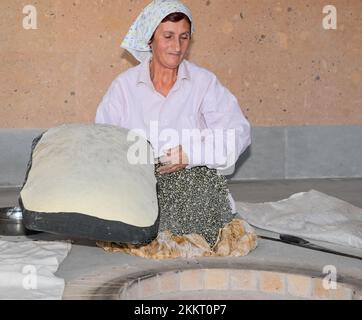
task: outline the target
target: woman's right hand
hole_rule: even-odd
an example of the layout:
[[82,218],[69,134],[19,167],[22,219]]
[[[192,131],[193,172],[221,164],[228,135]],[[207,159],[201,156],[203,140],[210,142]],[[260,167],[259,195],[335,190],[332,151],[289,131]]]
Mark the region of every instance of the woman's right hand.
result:
[[183,150],[181,145],[178,146],[167,150],[166,149],[165,155],[160,157],[159,159],[162,166],[156,170],[161,174],[166,174],[175,172],[181,170],[185,169],[188,165],[189,164],[189,160],[187,155]]

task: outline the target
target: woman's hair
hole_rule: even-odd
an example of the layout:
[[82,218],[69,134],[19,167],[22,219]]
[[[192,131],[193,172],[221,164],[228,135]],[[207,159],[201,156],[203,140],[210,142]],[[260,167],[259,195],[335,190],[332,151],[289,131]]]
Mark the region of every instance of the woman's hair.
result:
[[[188,21],[190,26],[190,37],[191,35],[191,22],[187,15],[183,14],[185,13],[178,12],[174,12],[166,16],[161,22],[162,23],[170,21],[173,22],[178,22],[184,19]],[[154,38],[154,32],[148,43],[151,44]]]
[[191,28],[191,22],[188,17],[188,16],[183,13],[179,12],[175,12],[166,16],[161,22],[162,23],[169,21],[173,22],[177,22],[182,20],[185,19],[189,22]]

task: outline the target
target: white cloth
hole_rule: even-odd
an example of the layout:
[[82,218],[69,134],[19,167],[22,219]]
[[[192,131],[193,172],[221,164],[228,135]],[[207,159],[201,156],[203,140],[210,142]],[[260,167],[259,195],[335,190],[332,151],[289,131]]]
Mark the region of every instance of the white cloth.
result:
[[362,249],[362,209],[342,200],[322,193],[315,190],[311,190],[308,192],[297,193],[286,199],[275,202],[257,203],[236,202],[236,208],[240,216],[253,226],[266,230],[275,232],[281,234],[287,234],[308,239],[328,242]]
[[179,12],[183,13],[190,19],[191,25],[191,33],[194,33],[194,26],[191,11],[183,4],[179,1],[175,0],[153,0],[148,6],[144,8],[130,28],[121,45],[121,47],[126,49],[140,62],[144,61],[152,55],[150,47],[148,43],[157,27],[165,17],[172,13]]
[[61,299],[65,285],[64,280],[55,276],[54,274],[71,249],[71,244],[67,242],[51,241],[25,241],[21,242],[5,241],[0,241],[0,300],[56,300]]

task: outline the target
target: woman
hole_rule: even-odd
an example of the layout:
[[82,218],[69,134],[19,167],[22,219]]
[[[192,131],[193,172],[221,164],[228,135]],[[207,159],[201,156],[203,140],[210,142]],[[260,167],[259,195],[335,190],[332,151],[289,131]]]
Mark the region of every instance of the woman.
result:
[[141,63],[119,75],[112,83],[97,110],[96,123],[106,123],[130,129],[142,130],[154,148],[155,155],[160,161],[156,171],[159,188],[158,194],[160,209],[160,231],[168,229],[177,234],[194,233],[202,234],[211,245],[215,243],[219,228],[232,219],[234,211],[234,203],[227,187],[226,178],[215,169],[227,169],[233,166],[240,155],[250,144],[250,126],[241,111],[236,98],[221,84],[213,73],[190,62],[185,59],[194,29],[192,15],[188,8],[176,0],[158,0],[151,3],[144,9],[131,27],[121,46],[126,49]]

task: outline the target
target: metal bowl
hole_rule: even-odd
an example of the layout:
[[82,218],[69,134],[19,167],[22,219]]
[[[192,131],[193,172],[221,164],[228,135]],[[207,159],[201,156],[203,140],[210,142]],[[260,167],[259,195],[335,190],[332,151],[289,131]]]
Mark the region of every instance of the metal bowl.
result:
[[22,211],[20,207],[8,207],[6,208],[0,208],[0,235],[7,236],[18,236],[34,234],[40,232],[33,231],[26,228],[23,224],[23,218]]

